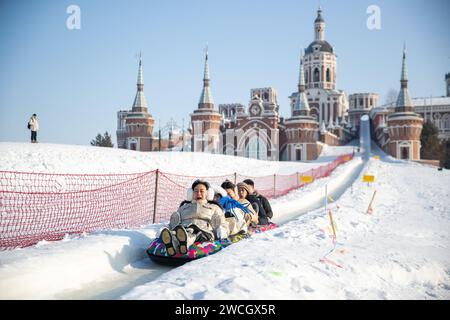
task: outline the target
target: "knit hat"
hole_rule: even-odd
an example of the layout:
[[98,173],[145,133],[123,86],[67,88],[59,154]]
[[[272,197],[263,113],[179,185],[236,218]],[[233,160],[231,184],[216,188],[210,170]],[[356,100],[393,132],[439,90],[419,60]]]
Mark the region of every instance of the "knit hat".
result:
[[253,186],[254,186],[254,181],[250,179],[246,179],[242,181],[248,185]]
[[248,185],[246,183],[242,182],[238,183],[237,186],[238,190],[240,188],[242,188],[246,190],[248,194],[250,194],[250,190]]

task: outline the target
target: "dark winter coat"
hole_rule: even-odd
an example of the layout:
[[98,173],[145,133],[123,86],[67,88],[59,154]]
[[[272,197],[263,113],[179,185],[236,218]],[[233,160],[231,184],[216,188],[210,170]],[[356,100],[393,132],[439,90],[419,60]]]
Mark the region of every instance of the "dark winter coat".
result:
[[268,218],[272,218],[273,216],[273,212],[270,204],[267,198],[260,194],[256,193],[257,198],[259,199],[265,211],[266,215]]
[[246,198],[252,205],[256,204],[258,208],[258,211],[259,225],[267,225],[269,224],[269,220],[267,216],[266,212],[263,205],[257,195],[253,194],[249,194]]

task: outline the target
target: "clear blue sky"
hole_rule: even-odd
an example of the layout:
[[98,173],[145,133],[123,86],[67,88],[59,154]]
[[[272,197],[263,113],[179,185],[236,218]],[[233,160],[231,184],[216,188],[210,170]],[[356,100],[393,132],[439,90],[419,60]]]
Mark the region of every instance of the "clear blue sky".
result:
[[[289,116],[289,95],[297,88],[299,51],[313,41],[313,25],[319,0],[297,1],[232,0],[222,1],[190,0],[105,1],[95,0],[2,0],[0,4],[0,141],[30,141],[26,123],[32,113],[37,113],[42,126],[37,138],[42,142],[88,145],[97,133],[107,131],[113,134],[115,144],[117,123],[116,112],[121,109],[130,110],[136,91],[137,55],[142,50],[144,69],[145,91],[151,113],[156,120],[156,130],[160,122],[165,125],[172,116],[180,125],[182,118],[187,122],[190,114],[197,106],[202,86],[204,47],[208,43],[212,92],[216,104],[238,102],[247,105],[251,88],[271,86],[277,88],[281,115]],[[403,42],[407,42],[410,89],[412,97],[445,95],[444,75],[450,71],[450,2],[446,0],[321,0],[326,27],[326,38],[335,48],[337,55],[337,86],[349,94],[357,92],[378,92],[382,102],[390,88],[398,89]],[[81,10],[81,30],[70,30],[66,28],[67,6],[77,4]],[[381,10],[381,30],[369,30],[366,26],[368,5],[378,5]]]

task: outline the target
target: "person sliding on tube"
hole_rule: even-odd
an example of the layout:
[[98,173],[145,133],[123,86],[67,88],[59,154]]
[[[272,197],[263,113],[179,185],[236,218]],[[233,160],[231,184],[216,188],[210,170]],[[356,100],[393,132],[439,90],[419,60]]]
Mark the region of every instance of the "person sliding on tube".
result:
[[[254,183],[252,179],[247,179],[242,182],[247,188],[248,194],[246,198],[252,205],[258,207],[258,216],[259,220],[258,225],[266,225],[270,224],[269,218],[273,217],[272,209],[268,200],[263,196],[255,191],[254,187]],[[238,186],[239,188],[239,183]]]
[[191,202],[185,202],[171,215],[169,226],[162,229],[159,237],[162,243],[165,245],[168,256],[174,256],[178,252],[181,254],[186,254],[190,246],[195,242],[213,241],[227,238],[229,234],[228,223],[226,222],[223,210],[216,204],[207,200],[208,191],[211,187],[207,181],[197,180],[192,184],[193,196]]
[[229,225],[230,235],[241,234],[247,233],[248,229],[247,228],[251,221],[251,217],[253,213],[247,208],[239,202],[237,197],[232,198],[229,194],[235,195],[234,191],[230,191],[230,189],[234,190],[235,188],[234,184],[229,181],[225,181],[220,187],[215,187],[215,199],[221,206],[225,212],[225,218]]

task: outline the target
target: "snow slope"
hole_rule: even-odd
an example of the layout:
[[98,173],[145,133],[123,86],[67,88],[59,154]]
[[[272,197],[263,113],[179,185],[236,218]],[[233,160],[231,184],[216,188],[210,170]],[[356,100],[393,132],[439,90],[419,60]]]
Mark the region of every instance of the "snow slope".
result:
[[[51,243],[44,241],[33,247],[10,251],[0,252],[0,298],[28,299],[79,298],[117,298],[116,292],[106,292],[114,287],[116,291],[125,290],[131,283],[138,282],[145,283],[147,279],[152,279],[168,269],[154,265],[147,257],[145,250],[162,225],[157,224],[136,230],[121,230],[101,231],[88,235],[66,237],[66,240]],[[360,160],[354,160],[336,169],[329,178],[317,180],[312,184],[278,199],[272,200],[272,205],[275,213],[274,222],[280,222],[298,214],[323,196],[321,192],[317,192],[318,187],[328,183],[330,187],[330,191],[339,187],[345,180],[360,164]]]
[[17,171],[51,173],[101,173],[132,173],[145,172],[158,169],[164,172],[179,174],[205,176],[230,174],[235,172],[252,176],[260,176],[276,174],[286,174],[306,171],[332,161],[340,155],[352,152],[352,147],[336,149],[331,154],[327,153],[317,161],[308,163],[267,161],[215,154],[206,157],[204,153],[182,152],[152,152],[146,153],[114,148],[40,143],[39,144],[0,142],[0,170],[7,171]]
[[[450,194],[450,170],[440,172],[433,168],[384,157],[381,161],[371,159],[362,174],[369,172],[375,175],[376,182],[369,186],[358,179],[354,184],[340,199],[330,206],[337,226],[337,247],[328,257],[330,263],[319,262],[333,248],[329,218],[322,209],[316,210],[269,232],[259,234],[248,240],[240,242],[207,259],[195,261],[164,274],[156,280],[142,286],[138,286],[121,298],[126,299],[384,299],[450,299]],[[372,215],[365,213],[371,198],[376,191]]]
[[[331,176],[272,201],[275,213],[274,221],[284,223],[281,227],[233,245],[217,254],[174,269],[156,266],[146,257],[145,250],[162,225],[153,225],[137,230],[110,230],[87,235],[68,237],[62,241],[50,243],[42,242],[33,247],[0,252],[0,299],[78,299],[82,298],[99,299],[361,299],[450,299],[450,287],[449,192],[450,172],[446,170],[440,172],[433,168],[403,161],[396,161],[389,157],[382,157],[381,161],[372,159],[360,173],[361,162],[358,158],[338,168]],[[180,155],[191,159],[176,160],[173,153],[161,154],[150,160],[137,152],[89,147],[74,147],[58,145],[35,145],[0,143],[0,169],[57,172],[140,172],[150,163],[164,166],[170,172],[177,170],[186,174],[199,159],[196,154]],[[323,197],[325,185],[333,196],[351,184],[353,174],[375,173],[376,183],[369,187],[360,178],[331,206],[337,227],[337,248],[328,256],[330,264],[318,261],[333,248],[329,219],[322,208],[294,218]],[[220,174],[223,168],[244,168],[249,159],[202,154],[202,164],[208,164],[213,175]],[[306,164],[281,163],[273,166],[287,171]],[[365,213],[375,188],[377,192],[374,202],[372,216]],[[329,148],[325,157],[342,152],[342,148]],[[272,164],[261,161],[261,170],[266,170]],[[219,170],[216,161],[221,157],[222,165]],[[77,159],[71,160],[69,153],[77,155]],[[333,261],[344,268],[332,265]]]

